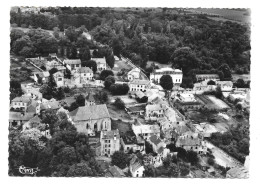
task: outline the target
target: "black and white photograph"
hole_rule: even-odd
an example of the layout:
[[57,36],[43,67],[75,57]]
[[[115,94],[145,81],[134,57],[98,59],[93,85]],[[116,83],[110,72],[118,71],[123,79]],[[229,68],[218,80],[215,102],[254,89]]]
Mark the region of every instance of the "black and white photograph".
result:
[[45,6],[13,5],[9,7],[9,35],[4,37],[9,39],[9,63],[5,62],[10,72],[5,82],[9,89],[8,97],[3,100],[9,103],[8,125],[3,123],[2,128],[8,128],[7,138],[8,142],[8,177],[59,177],[113,178],[152,179],[156,178],[187,179],[233,179],[246,180],[250,178],[251,158],[251,140],[252,106],[251,89],[258,85],[251,86],[251,81],[255,84],[251,73],[252,69],[251,35],[252,31],[252,9],[246,6],[237,8],[234,1],[234,8],[203,7],[203,5],[192,7],[185,6],[180,7],[170,3],[166,6],[149,6],[149,1],[143,6],[127,6],[122,2],[117,6],[89,6],[88,3],[75,6],[55,5]]

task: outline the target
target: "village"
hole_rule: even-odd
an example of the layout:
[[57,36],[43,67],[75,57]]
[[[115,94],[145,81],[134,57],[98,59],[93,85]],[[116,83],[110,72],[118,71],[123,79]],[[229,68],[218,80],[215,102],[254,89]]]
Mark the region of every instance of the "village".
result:
[[[33,138],[37,132],[40,147],[56,135],[52,143],[64,149],[69,145],[85,154],[84,161],[93,156],[101,172],[95,175],[107,177],[153,177],[198,178],[249,178],[249,171],[248,138],[243,136],[249,136],[250,94],[250,74],[238,74],[232,73],[232,77],[228,80],[223,79],[219,74],[195,74],[196,81],[192,87],[184,86],[185,69],[179,69],[167,64],[163,64],[153,61],[147,61],[154,67],[150,73],[144,68],[134,62],[128,57],[122,54],[115,53],[113,48],[108,45],[96,41],[90,32],[83,28],[77,29],[77,42],[84,47],[76,48],[60,48],[54,53],[40,53],[33,57],[22,58],[12,53],[10,58],[11,66],[9,125],[9,131],[20,133],[26,133]],[[88,150],[79,147],[82,139],[74,143],[70,131],[75,131],[87,137]],[[64,176],[62,167],[60,173],[51,173],[52,176]],[[68,37],[65,29],[57,35]],[[56,141],[67,137],[68,143]],[[57,135],[62,130],[64,135]],[[69,55],[73,53],[74,59]],[[71,166],[70,162],[66,162]]]
[[[115,57],[115,69],[111,69],[106,63],[105,58],[92,58],[97,64],[97,70],[95,74],[110,70],[114,75],[124,69],[125,73],[122,77],[116,76],[115,84],[126,84],[128,88],[126,95],[108,95],[107,103],[102,104],[94,96],[104,88],[104,81],[99,78],[95,79],[93,70],[88,67],[81,67],[81,59],[66,59],[62,60],[55,54],[51,54],[47,57],[29,58],[25,60],[40,70],[30,75],[34,82],[21,84],[23,95],[12,100],[10,106],[9,127],[22,127],[22,131],[31,127],[30,123],[35,122],[41,123],[40,114],[49,109],[65,113],[77,130],[89,136],[91,145],[96,153],[98,159],[102,162],[110,163],[112,154],[121,150],[126,153],[132,153],[129,167],[122,169],[114,165],[108,168],[106,175],[114,177],[124,177],[128,176],[137,177],[144,177],[145,166],[162,167],[165,160],[170,157],[177,156],[178,152],[174,152],[168,147],[174,144],[176,148],[181,148],[198,154],[201,169],[196,170],[188,163],[189,171],[185,176],[195,177],[199,175],[205,177],[223,176],[220,170],[215,168],[209,160],[212,155],[215,159],[215,163],[230,170],[226,173],[226,177],[235,177],[241,172],[241,177],[247,177],[246,167],[209,142],[207,138],[216,132],[225,132],[232,123],[231,108],[228,104],[212,95],[205,95],[206,92],[215,91],[218,86],[226,98],[230,98],[228,103],[239,99],[242,111],[249,111],[250,89],[234,88],[231,81],[219,81],[218,75],[210,74],[201,74],[196,76],[199,82],[195,84],[193,89],[186,90],[180,87],[182,80],[182,71],[178,69],[166,68],[157,69],[148,77],[128,59]],[[49,81],[52,76],[57,87],[67,87],[75,93],[71,96],[66,94],[63,100],[45,99],[40,91],[41,86]],[[159,84],[162,75],[171,75],[174,87],[166,98],[165,91]],[[85,104],[70,112],[67,107],[76,101],[76,95],[83,95]],[[202,109],[209,113],[206,119],[197,120]],[[48,138],[52,137],[47,126],[41,133]],[[118,99],[124,105],[120,110],[115,104]],[[67,69],[71,72],[70,79],[64,77]],[[51,76],[49,71],[53,69],[57,70]],[[46,71],[39,68],[42,64],[46,67]],[[142,154],[143,160],[137,157],[137,153]]]

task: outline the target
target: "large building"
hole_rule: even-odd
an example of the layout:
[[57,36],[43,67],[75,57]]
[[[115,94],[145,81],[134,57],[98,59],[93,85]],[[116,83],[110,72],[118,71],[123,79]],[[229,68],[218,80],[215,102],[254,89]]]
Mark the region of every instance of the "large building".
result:
[[130,90],[128,91],[140,91],[145,92],[150,86],[150,81],[146,80],[134,80],[130,82],[129,83],[129,88]]
[[82,132],[89,135],[93,136],[98,132],[102,130],[111,130],[111,124],[110,115],[107,108],[105,104],[101,104],[103,105],[96,105],[86,106],[80,107],[70,113],[70,117],[71,117],[78,132]]
[[79,59],[67,59],[66,61],[65,59],[63,63],[67,65],[68,67],[69,65],[70,70],[78,69],[81,68],[81,60]]
[[92,58],[91,60],[95,61],[97,65],[97,71],[98,71],[102,72],[100,71],[105,70],[107,69],[106,60],[105,58]]
[[157,69],[153,72],[150,75],[150,81],[155,83],[159,83],[160,82],[160,78],[164,75],[170,75],[172,78],[173,83],[176,84],[180,84],[182,83],[182,79],[183,75],[182,71],[178,69],[174,69],[167,67],[165,68]]
[[118,129],[116,130],[105,131],[101,131],[100,137],[101,149],[101,156],[109,156],[113,155],[114,152],[119,151],[120,147],[120,138],[119,131]]

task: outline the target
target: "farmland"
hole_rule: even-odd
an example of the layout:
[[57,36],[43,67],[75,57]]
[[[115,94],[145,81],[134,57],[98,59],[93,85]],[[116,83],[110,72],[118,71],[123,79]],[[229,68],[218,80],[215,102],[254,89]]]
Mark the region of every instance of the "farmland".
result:
[[222,109],[229,108],[229,106],[221,100],[211,95],[196,95],[197,98],[201,101],[210,109],[220,109],[218,110]]
[[[200,14],[206,14],[215,20],[215,18],[219,20],[220,19],[224,20],[222,21],[226,21],[228,20],[230,21],[234,21],[242,23],[249,23],[250,21],[250,10],[244,9],[213,9],[200,8],[196,9],[189,9],[187,10],[193,13]],[[224,19],[228,19],[226,20]],[[213,16],[215,17],[212,17]]]

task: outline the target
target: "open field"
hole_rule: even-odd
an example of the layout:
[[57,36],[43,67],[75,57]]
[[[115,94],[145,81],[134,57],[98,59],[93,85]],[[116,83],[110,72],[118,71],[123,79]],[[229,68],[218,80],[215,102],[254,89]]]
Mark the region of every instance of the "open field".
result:
[[219,99],[214,96],[210,95],[207,95],[207,96],[214,104],[214,105],[220,109],[230,108],[226,103]]
[[216,98],[215,96],[209,95],[196,95],[197,98],[201,101],[210,109],[217,109],[222,110],[220,109],[230,108],[226,103],[221,100]]
[[120,133],[120,136],[124,135],[125,132],[126,134],[126,132],[131,130],[131,127],[129,123],[127,123],[117,120],[119,121],[111,120],[111,129],[113,130],[118,129]]
[[203,8],[200,8],[196,9],[189,9],[187,10],[193,13],[200,14],[206,14],[210,16],[218,16],[221,18],[227,19],[231,21],[236,21],[242,23],[249,23],[250,21],[250,10],[242,9],[240,10],[236,9],[231,9],[209,8],[211,9]]
[[[30,29],[29,28],[15,27],[11,27],[10,30],[14,29],[18,29],[21,30],[25,33],[27,33]],[[51,30],[49,30],[41,29],[47,32],[51,35],[53,36],[53,31]]]
[[119,61],[115,61],[114,67],[113,70],[116,74],[118,72],[122,69],[131,70],[133,67],[128,64],[124,61],[122,60],[117,60]]
[[132,120],[131,118],[123,108],[123,110],[119,109],[115,106],[111,104],[107,104],[107,106],[109,113],[111,117],[117,119]]

